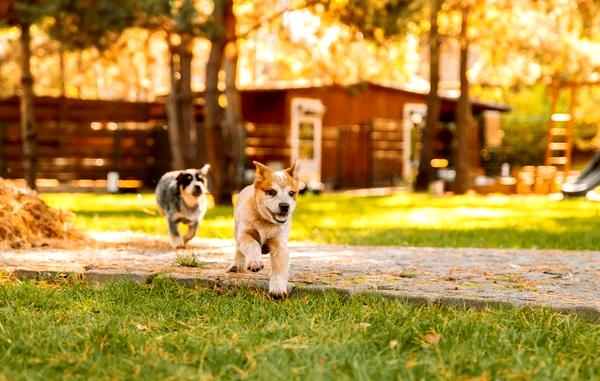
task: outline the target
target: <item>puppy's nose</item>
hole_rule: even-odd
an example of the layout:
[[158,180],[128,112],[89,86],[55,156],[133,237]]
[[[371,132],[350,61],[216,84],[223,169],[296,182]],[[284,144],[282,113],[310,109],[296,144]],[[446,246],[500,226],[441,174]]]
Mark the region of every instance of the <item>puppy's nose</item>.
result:
[[196,185],[195,184],[193,191],[193,192],[198,194],[202,193],[202,190],[200,186]]
[[287,213],[289,211],[289,207],[290,207],[289,203],[279,203],[279,208],[282,213]]

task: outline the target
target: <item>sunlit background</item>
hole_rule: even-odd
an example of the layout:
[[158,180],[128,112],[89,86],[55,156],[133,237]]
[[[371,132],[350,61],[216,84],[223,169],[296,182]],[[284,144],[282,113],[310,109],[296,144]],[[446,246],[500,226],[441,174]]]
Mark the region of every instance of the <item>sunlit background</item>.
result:
[[[346,84],[366,80],[427,92],[427,22],[411,23],[407,36],[373,42],[364,38],[360,32],[329,17],[322,6],[293,10],[300,6],[289,0],[246,1],[236,1],[235,10],[238,20],[238,30],[246,36],[239,40],[238,85],[242,88],[297,86],[337,83]],[[479,95],[500,101],[508,87],[516,83],[533,84],[545,79],[558,65],[565,74],[593,81],[599,80],[600,46],[597,35],[590,33],[582,37],[581,26],[573,14],[573,1],[554,1],[551,13],[534,2],[514,1],[513,12],[502,11],[503,2],[497,1],[498,9],[490,7],[470,30],[475,42],[471,53],[469,76],[473,85],[480,85],[488,90]],[[168,49],[166,32],[128,28],[113,46],[103,52],[90,48],[80,51],[66,51],[53,41],[37,26],[32,27],[32,69],[36,80],[34,86],[36,95],[60,96],[64,90],[65,96],[92,99],[118,99],[150,101],[169,93]],[[0,96],[5,97],[18,93],[19,80],[18,49],[19,28],[5,28],[0,31]],[[458,88],[458,47],[455,39],[446,38],[443,45],[441,88],[451,93]],[[204,89],[204,72],[210,46],[208,40],[197,38],[192,46],[194,55],[192,85],[195,91]],[[491,34],[498,35],[511,34],[511,42],[515,38],[525,40],[536,53],[522,49],[506,49],[496,40],[491,47]],[[461,16],[455,11],[440,15],[440,30],[443,35],[456,35]],[[207,14],[211,12],[212,2],[199,0],[196,7]],[[276,18],[268,17],[279,13],[283,14]],[[57,20],[44,20],[51,24]]]

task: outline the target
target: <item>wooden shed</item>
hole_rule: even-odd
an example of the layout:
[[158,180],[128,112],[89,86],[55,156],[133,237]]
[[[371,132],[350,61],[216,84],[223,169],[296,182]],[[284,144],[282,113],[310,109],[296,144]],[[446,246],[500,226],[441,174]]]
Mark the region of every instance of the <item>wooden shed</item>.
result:
[[[321,181],[331,188],[348,188],[395,185],[403,181],[411,182],[419,151],[418,136],[423,125],[426,112],[426,94],[369,83],[362,83],[351,86],[332,86],[254,90],[242,90],[242,110],[247,132],[247,163],[257,160],[282,165],[289,163],[292,157],[300,159],[304,180]],[[439,131],[436,143],[436,157],[440,159],[437,164],[453,166],[451,145],[456,99],[442,97]],[[475,168],[479,167],[479,152],[485,141],[483,132],[487,118],[482,117],[487,112],[500,112],[509,110],[508,106],[472,101],[472,111],[474,116],[473,161]]]

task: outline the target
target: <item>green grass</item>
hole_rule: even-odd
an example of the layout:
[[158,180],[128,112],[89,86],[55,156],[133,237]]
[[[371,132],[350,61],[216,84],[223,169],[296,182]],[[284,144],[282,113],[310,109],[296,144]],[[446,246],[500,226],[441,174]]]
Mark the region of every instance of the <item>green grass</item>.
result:
[[187,267],[200,267],[200,263],[197,259],[196,255],[194,254],[191,254],[187,255],[177,255],[175,261],[177,265]]
[[[0,276],[0,379],[224,379],[266,380],[277,379],[327,380],[430,380],[500,379],[505,380],[600,379],[600,326],[541,308],[505,308],[476,311],[434,306],[421,306],[375,296],[341,296],[331,292],[309,295],[298,294],[276,303],[262,293],[248,289],[218,290],[185,288],[168,279],[157,278],[148,286],[122,282],[96,286],[74,280],[20,281]],[[529,247],[597,250],[600,242],[600,205],[582,200],[554,201],[544,197],[484,197],[468,196],[440,198],[425,195],[401,194],[383,197],[360,197],[345,195],[301,196],[292,231],[292,239],[343,244],[496,247]],[[167,235],[166,221],[155,212],[153,195],[45,194],[48,204],[75,212],[76,225],[89,231],[135,231]],[[232,237],[232,207],[210,208],[199,232],[202,237]],[[180,265],[193,265],[193,258],[178,259]],[[403,276],[409,278],[415,275],[408,270]]]
[[[398,194],[393,196],[371,197],[362,197],[343,195],[301,196],[294,218],[291,239],[305,241],[359,245],[393,245],[450,247],[546,248],[597,250],[600,244],[600,204],[584,200],[572,200],[556,201],[543,196],[513,197],[493,197],[471,196],[440,197],[418,194]],[[70,210],[76,214],[76,225],[88,230],[130,230],[167,235],[166,221],[156,213],[153,194],[132,195],[65,194],[45,194],[44,198],[52,206]],[[217,207],[209,210],[198,234],[204,237],[231,238],[233,222],[232,207]]]
[[415,305],[375,296],[342,296],[328,292],[318,295],[296,295],[284,301],[274,302],[260,292],[244,289],[214,291],[201,288],[184,288],[169,280],[158,278],[148,285],[120,282],[97,286],[72,280],[36,281],[22,282],[0,277],[0,379],[133,379],[156,380],[170,379],[321,380],[387,380],[480,379],[525,380],[596,379],[600,378],[600,326],[542,309],[496,309],[477,311]]

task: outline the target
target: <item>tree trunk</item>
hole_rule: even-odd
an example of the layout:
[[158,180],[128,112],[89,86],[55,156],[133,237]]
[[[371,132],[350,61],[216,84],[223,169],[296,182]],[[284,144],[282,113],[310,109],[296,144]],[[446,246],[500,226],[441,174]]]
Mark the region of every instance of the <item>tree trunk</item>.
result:
[[231,159],[227,171],[229,177],[231,178],[234,189],[241,189],[244,166],[245,150],[245,133],[243,123],[241,108],[241,98],[238,90],[236,86],[237,62],[237,49],[234,43],[229,43],[228,47],[225,52],[224,66],[226,82],[226,88],[225,92],[227,101],[227,107],[225,111],[226,138],[227,144],[231,151],[230,154]]
[[[77,70],[78,74],[84,73],[85,72],[83,62],[82,51],[78,51],[77,62]],[[78,78],[75,83],[75,87],[77,91],[77,97],[79,98],[83,98],[83,96],[82,91],[84,79]]]
[[231,5],[225,8],[224,16],[225,28],[225,37],[228,42],[225,48],[224,66],[226,87],[225,93],[227,101],[227,106],[225,112],[226,139],[228,147],[230,151],[230,159],[227,171],[228,176],[234,189],[238,190],[241,189],[243,173],[245,165],[245,133],[241,105],[241,97],[236,85],[237,75],[238,51],[236,37],[236,27],[237,21]]
[[469,84],[467,76],[467,72],[469,45],[467,33],[468,23],[468,8],[463,6],[460,36],[460,94],[457,105],[456,112],[456,133],[457,137],[456,160],[456,169],[455,192],[462,195],[472,187],[472,155],[471,151],[472,139],[472,129],[471,106],[469,98]]
[[421,142],[421,149],[419,161],[419,165],[415,187],[415,191],[427,191],[430,183],[434,180],[434,170],[431,165],[431,161],[434,155],[434,145],[440,113],[440,99],[438,94],[439,80],[440,75],[439,70],[440,53],[441,39],[439,34],[437,18],[442,6],[442,0],[432,0],[432,7],[430,16],[429,47],[430,60],[429,63],[429,72],[430,90],[427,99],[427,113],[425,126],[422,131]]
[[[222,125],[222,115],[219,104],[218,76],[223,60],[226,43],[225,34],[217,32],[211,38],[211,47],[208,61],[206,66],[205,99],[204,115],[205,119],[205,130],[209,163],[211,164],[212,192],[216,204],[230,204],[232,200],[233,187],[231,179],[227,171],[228,163],[231,159],[230,150],[226,145]],[[213,17],[217,25],[225,26],[225,14],[232,11],[232,0],[225,0],[221,2],[215,2]]]
[[223,57],[225,43],[223,38],[213,38],[211,42],[211,48],[209,58],[206,69],[206,75],[205,104],[204,111],[208,159],[211,166],[212,187],[211,191],[217,204],[227,204],[231,203],[231,189],[227,189],[226,158],[225,153],[226,153],[224,137],[222,132],[221,119],[221,112],[218,102],[219,93],[218,86],[218,75]]
[[65,75],[66,71],[65,55],[65,51],[61,42],[60,44],[58,53],[59,57],[59,87],[60,95],[59,93],[60,100],[59,113],[57,123],[57,127],[58,131],[62,131],[64,125],[66,114],[66,103],[64,98],[66,98],[66,79]]
[[60,98],[66,97],[66,88],[65,71],[66,73],[65,52],[62,43],[60,43],[58,55],[59,55],[59,93],[60,91],[59,97],[62,97]]
[[185,156],[182,148],[184,139],[182,135],[181,118],[179,111],[179,99],[180,95],[179,86],[180,82],[177,78],[179,74],[179,68],[177,64],[179,59],[174,47],[170,46],[170,80],[171,88],[167,99],[166,106],[168,121],[168,130],[169,142],[172,160],[172,164],[171,165],[173,169],[182,169],[186,168]]
[[170,69],[171,91],[167,100],[167,111],[169,123],[169,138],[173,161],[173,166],[176,170],[191,167],[200,168],[206,161],[204,138],[202,130],[196,123],[194,94],[191,85],[193,55],[192,51],[193,37],[188,35],[182,35],[180,44],[175,46],[170,45]]
[[200,134],[202,130],[198,128],[195,116],[195,106],[194,97],[191,86],[192,80],[192,62],[193,56],[192,49],[193,40],[192,36],[184,35],[179,49],[180,65],[180,73],[181,77],[179,90],[181,91],[180,104],[180,108],[179,112],[181,116],[183,131],[185,138],[184,155],[187,166],[199,168],[205,163],[206,159],[205,152],[204,137]]
[[30,24],[22,24],[20,41],[21,49],[21,67],[22,73],[21,80],[22,90],[20,101],[21,127],[23,150],[23,162],[24,176],[28,187],[32,189],[36,189],[37,160],[36,151],[36,129],[34,119],[33,90],[33,79],[30,68],[30,60],[31,56],[30,43]]

